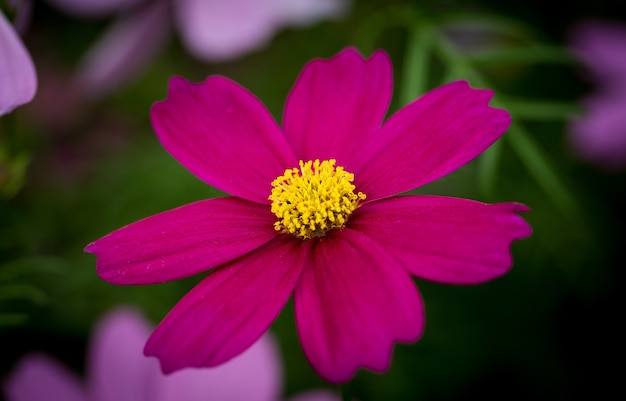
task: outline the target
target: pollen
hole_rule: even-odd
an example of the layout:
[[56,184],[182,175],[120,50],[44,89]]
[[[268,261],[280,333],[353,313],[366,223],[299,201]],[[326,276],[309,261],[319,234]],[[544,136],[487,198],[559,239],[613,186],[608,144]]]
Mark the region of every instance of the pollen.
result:
[[299,168],[288,169],[271,183],[273,188],[269,198],[272,202],[271,211],[278,217],[274,225],[275,230],[292,234],[304,239],[322,236],[329,230],[343,227],[346,223],[349,215],[359,206],[359,202],[365,199],[366,195],[361,192],[355,193],[355,188],[353,184],[354,174],[345,171],[342,166],[335,166],[336,160],[332,160],[299,162]]

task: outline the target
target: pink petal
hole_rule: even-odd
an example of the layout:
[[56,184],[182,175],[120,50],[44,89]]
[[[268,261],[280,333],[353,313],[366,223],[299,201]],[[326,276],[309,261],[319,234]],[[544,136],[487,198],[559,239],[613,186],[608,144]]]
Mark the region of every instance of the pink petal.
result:
[[218,1],[194,0],[179,0],[176,4],[177,25],[185,45],[194,56],[207,61],[222,61],[236,58],[265,45],[280,26],[280,21],[272,1],[262,0],[240,0]]
[[[180,401],[233,400],[276,401],[280,399],[282,392],[282,365],[278,345],[272,335],[268,332],[244,352],[218,367],[199,369],[187,369],[175,372],[165,377],[163,381],[163,385],[155,401]],[[157,362],[152,357],[150,361]]]
[[263,47],[268,43],[276,31],[289,24],[304,25],[310,24],[322,18],[340,15],[347,7],[346,0],[240,0],[218,1],[194,0],[178,0],[175,4],[177,26],[185,46],[195,57],[207,61],[222,61],[231,60]]
[[578,54],[583,61],[587,64],[595,78],[609,85],[613,85],[615,79],[626,81],[626,25],[609,21],[591,20],[586,20],[575,24],[569,35],[568,41],[574,52]]
[[169,11],[168,4],[162,1],[158,1],[141,8],[136,12],[125,14],[114,22],[90,49],[81,61],[77,75],[77,86],[84,92],[95,98],[105,95],[119,88],[147,67],[164,45],[170,36]]
[[146,344],[145,355],[156,356],[160,359],[163,372],[168,373],[187,367],[213,367],[225,362],[247,349],[267,330],[287,301],[300,274],[304,261],[302,241],[280,236],[255,251],[217,269],[190,291],[170,312],[158,326]]
[[453,284],[474,284],[490,280],[505,274],[510,268],[513,262],[510,249],[512,241],[527,237],[531,234],[531,228],[517,213],[530,210],[525,206],[515,203],[486,204],[466,199],[431,196],[404,196],[379,201],[364,205],[354,213],[349,224],[351,228],[362,232],[375,240],[402,262],[409,271],[420,278]]
[[212,76],[200,84],[190,83],[179,77],[171,78],[168,99],[154,104],[151,111],[153,125],[159,139],[172,156],[199,178],[216,187],[235,196],[261,203],[267,204],[271,188],[271,182],[288,168],[295,166],[297,161],[278,126],[262,103],[250,93],[230,80],[219,76]]
[[30,354],[21,359],[4,385],[4,395],[8,401],[36,401],[40,400],[53,401],[87,401],[82,385],[76,375],[54,360],[42,354]]
[[586,108],[584,115],[570,121],[570,141],[574,152],[588,161],[610,169],[620,169],[626,167],[626,112],[626,92],[618,96],[600,92],[584,101]]
[[295,312],[298,331],[305,354],[318,373],[328,381],[337,383],[349,380],[358,368],[363,367],[380,372],[388,369],[394,341],[413,342],[419,338],[424,328],[424,314],[423,305],[414,283],[401,264],[372,239],[356,231],[347,228],[310,243],[311,255],[308,259],[295,292]]
[[31,101],[35,94],[37,86],[37,78],[34,65],[30,55],[19,36],[1,11],[0,13],[0,116],[9,113],[15,108]]
[[128,9],[142,1],[143,0],[46,0],[55,7],[69,14],[81,17],[90,17],[101,16]]
[[89,379],[91,399],[102,401],[130,401],[155,400],[160,393],[158,385],[165,378],[160,371],[158,364],[153,360],[144,356],[142,350],[152,328],[148,322],[135,309],[125,308],[118,308],[103,317],[94,328],[89,351]]
[[363,170],[355,171],[355,184],[358,190],[365,193],[369,201],[405,192],[442,177],[464,165],[485,150],[503,134],[510,124],[510,116],[506,111],[489,107],[488,103],[494,93],[489,90],[471,89],[466,81],[458,81],[440,87],[426,94],[397,112],[387,121],[379,132],[366,146],[366,151],[358,157],[369,162]]
[[378,130],[387,111],[392,91],[392,78],[391,63],[386,53],[378,50],[368,59],[364,59],[354,48],[349,48],[328,60],[313,60],[303,70],[290,94],[285,108],[284,123],[285,134],[290,142],[298,158],[303,160],[328,159],[334,158],[349,171],[362,167],[367,161],[354,157]]
[[115,284],[146,284],[164,282],[191,276],[237,258],[257,248],[278,234],[273,228],[274,216],[265,205],[260,205],[235,198],[228,197],[200,201],[152,216],[121,228],[88,245],[84,250],[93,253],[98,257],[97,271],[101,278]]

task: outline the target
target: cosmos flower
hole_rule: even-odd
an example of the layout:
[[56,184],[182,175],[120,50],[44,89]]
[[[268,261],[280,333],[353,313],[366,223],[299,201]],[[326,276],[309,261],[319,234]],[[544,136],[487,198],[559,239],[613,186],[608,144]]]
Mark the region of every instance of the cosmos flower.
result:
[[367,60],[351,47],[329,60],[314,60],[304,68],[286,102],[282,129],[259,100],[234,82],[216,75],[197,85],[175,76],[170,82],[168,98],[153,105],[150,117],[159,140],[177,161],[203,181],[233,196],[199,201],[145,219],[119,229],[88,245],[85,251],[97,254],[97,271],[102,279],[116,284],[137,285],[166,282],[214,269],[173,308],[157,327],[145,346],[145,354],[158,357],[166,374],[188,366],[216,366],[233,358],[254,343],[269,327],[293,294],[297,330],[307,359],[322,377],[335,384],[349,380],[360,366],[380,372],[388,368],[394,342],[415,342],[424,331],[424,306],[411,275],[449,284],[478,284],[505,274],[512,266],[511,241],[529,236],[532,229],[517,213],[529,210],[519,203],[487,204],[465,199],[421,195],[397,196],[452,172],[477,156],[502,135],[511,122],[508,112],[487,106],[493,92],[471,88],[463,80],[436,88],[400,110],[383,123],[392,94],[392,69],[388,54],[378,50]]
[[613,23],[594,21],[586,21],[575,26],[571,33],[570,46],[587,68],[587,78],[594,87],[593,92],[582,99],[583,114],[572,121],[570,125],[570,142],[575,152],[582,158],[599,166],[610,169],[621,169],[626,167],[626,99],[626,26]]
[[104,94],[131,78],[148,65],[162,49],[171,35],[172,27],[177,31],[186,50],[200,61],[217,62],[233,60],[266,45],[276,32],[288,26],[307,26],[322,19],[340,16],[348,9],[349,0],[181,0],[159,0],[147,2],[131,0],[47,0],[52,4],[67,13],[81,17],[95,17],[117,14],[114,22],[87,52],[80,64],[77,77],[77,85],[93,96]]
[[[135,309],[122,307],[110,312],[101,319],[94,328],[89,350],[86,383],[82,383],[76,375],[51,357],[39,353],[26,355],[20,360],[4,386],[4,394],[7,401],[195,401],[211,399],[217,401],[240,400],[279,401],[282,389],[282,368],[279,351],[275,340],[269,333],[263,336],[243,354],[218,368],[208,369],[189,369],[166,376],[160,371],[157,360],[143,356],[142,348],[151,331],[151,325]],[[339,398],[330,391],[320,389],[296,395],[310,401],[335,401]]]
[[33,99],[37,88],[37,78],[34,65],[31,56],[13,27],[0,10],[0,116],[9,113],[14,109],[19,106],[29,102]]

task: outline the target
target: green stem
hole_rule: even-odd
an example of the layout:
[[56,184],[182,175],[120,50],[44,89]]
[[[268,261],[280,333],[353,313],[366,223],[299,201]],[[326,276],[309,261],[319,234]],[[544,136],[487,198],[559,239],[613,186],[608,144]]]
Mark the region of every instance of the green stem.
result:
[[351,401],[352,399],[352,393],[351,389],[350,382],[348,382],[340,386],[341,393],[341,397],[342,401]]
[[405,57],[403,75],[404,83],[400,89],[400,102],[402,106],[410,103],[427,90],[427,79],[429,72],[429,54],[431,46],[429,30],[421,28],[421,25],[417,25],[410,34]]

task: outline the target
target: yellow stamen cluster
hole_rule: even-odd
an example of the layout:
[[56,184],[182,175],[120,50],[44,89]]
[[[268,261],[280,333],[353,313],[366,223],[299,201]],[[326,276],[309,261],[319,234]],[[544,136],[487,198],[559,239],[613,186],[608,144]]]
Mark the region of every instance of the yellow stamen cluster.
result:
[[283,175],[275,179],[272,183],[273,188],[268,200],[272,200],[271,211],[279,218],[274,224],[275,230],[293,234],[304,239],[320,236],[331,229],[343,227],[347,221],[347,217],[358,207],[360,201],[365,199],[366,195],[360,192],[354,194],[355,187],[352,183],[355,175],[344,170],[341,166],[335,167],[336,160],[331,160],[299,162],[300,168],[287,169]]

